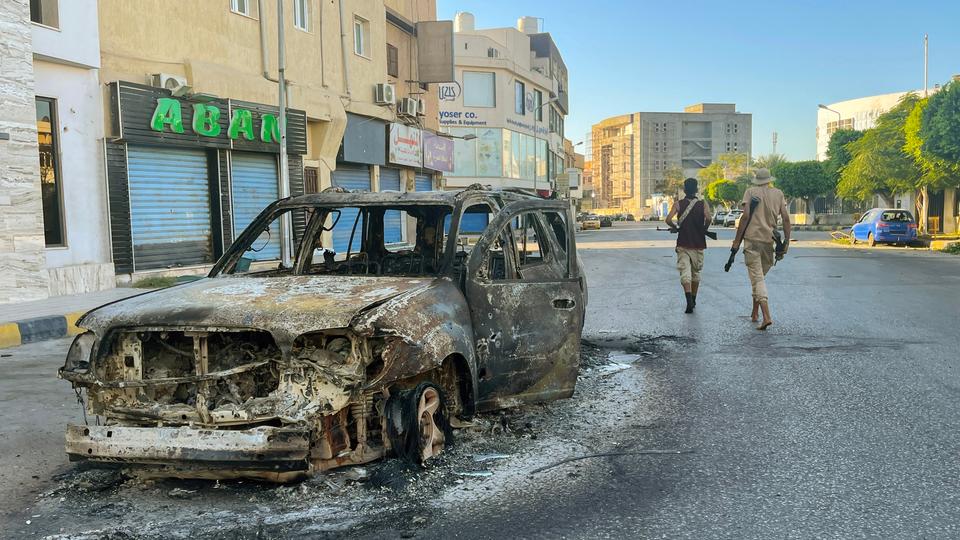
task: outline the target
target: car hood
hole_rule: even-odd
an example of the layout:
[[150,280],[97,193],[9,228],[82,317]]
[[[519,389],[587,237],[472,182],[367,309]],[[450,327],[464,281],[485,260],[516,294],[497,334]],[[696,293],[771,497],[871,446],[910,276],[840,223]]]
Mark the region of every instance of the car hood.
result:
[[302,333],[326,329],[347,327],[356,315],[371,307],[398,296],[426,288],[434,281],[430,278],[363,277],[347,276],[295,276],[275,277],[232,276],[215,278],[207,278],[118,301],[92,310],[77,322],[79,326],[101,333],[115,327],[141,327],[146,326],[187,327],[252,328],[271,332],[280,347],[284,348]]

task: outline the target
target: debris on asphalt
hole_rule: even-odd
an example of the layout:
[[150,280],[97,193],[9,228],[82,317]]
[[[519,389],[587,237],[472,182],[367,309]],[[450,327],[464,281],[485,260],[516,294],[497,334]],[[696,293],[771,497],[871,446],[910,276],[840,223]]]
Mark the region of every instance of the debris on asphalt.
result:
[[483,470],[481,471],[467,471],[455,472],[456,475],[466,477],[488,477],[493,476],[494,472],[487,470]]
[[629,451],[607,452],[584,455],[567,458],[548,465],[546,465],[530,471],[531,475],[568,463],[586,459],[602,457],[610,457],[634,455],[675,455],[692,453],[692,450],[639,450],[637,451]]
[[[453,444],[424,467],[397,458],[334,470],[285,487],[256,481],[145,479],[123,475],[122,470],[74,467],[53,478],[53,483],[22,516],[21,524],[36,512],[46,517],[32,522],[31,533],[62,539],[183,537],[192,538],[319,536],[357,535],[393,526],[397,536],[408,527],[417,529],[445,512],[463,511],[496,502],[528,489],[531,471],[554,467],[563,460],[585,460],[584,456],[617,443],[616,433],[663,425],[659,418],[648,416],[641,404],[660,395],[659,383],[649,377],[657,370],[656,358],[667,358],[677,341],[671,338],[661,340],[635,335],[605,335],[594,342],[585,340],[581,349],[581,370],[573,398],[550,403],[530,405],[469,417],[454,432]],[[590,477],[591,462],[585,461],[561,477],[575,483]],[[613,360],[616,354],[641,355],[645,361],[630,365]]]
[[491,454],[475,454],[472,459],[476,462],[484,462],[509,458],[510,454],[493,453]]

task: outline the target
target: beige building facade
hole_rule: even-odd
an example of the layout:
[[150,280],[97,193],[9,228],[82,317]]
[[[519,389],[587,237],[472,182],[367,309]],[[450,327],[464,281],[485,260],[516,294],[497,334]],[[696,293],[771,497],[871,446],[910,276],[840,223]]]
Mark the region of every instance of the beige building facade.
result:
[[667,171],[679,167],[685,177],[696,177],[697,173],[725,153],[751,154],[752,115],[738,112],[733,104],[702,103],[686,107],[684,112],[642,112],[611,117],[593,125],[590,134],[588,165],[593,208],[606,213],[629,213],[639,217],[657,214],[656,196],[662,189]]
[[[335,185],[352,189],[405,190],[432,184],[436,171],[423,165],[424,129],[436,129],[436,100],[419,80],[418,31],[421,23],[436,20],[436,0],[293,0],[285,2],[282,18],[276,0],[218,0],[199,3],[190,10],[172,10],[168,2],[156,0],[133,3],[120,0],[100,0],[100,18],[103,95],[107,133],[107,171],[114,259],[121,282],[151,273],[176,274],[198,273],[210,266],[267,202],[280,196],[277,138],[261,135],[279,114],[279,25],[283,25],[286,64],[289,192],[294,195]],[[152,205],[149,195],[164,183],[179,190],[183,177],[195,178],[194,185],[172,194],[164,189],[165,207]],[[197,129],[196,115],[213,108],[223,127],[206,134]],[[161,101],[176,110],[186,128],[155,123]],[[253,124],[248,135],[233,130],[237,116],[248,115]],[[173,169],[170,164],[188,164],[193,170]]]
[[555,189],[557,176],[564,172],[564,121],[568,111],[567,71],[559,51],[550,34],[540,32],[534,17],[520,17],[517,27],[477,29],[473,14],[460,12],[455,22],[456,81],[438,86],[441,129],[462,138],[455,141],[455,168],[445,179],[447,189],[460,189],[475,183],[500,187],[547,190]]

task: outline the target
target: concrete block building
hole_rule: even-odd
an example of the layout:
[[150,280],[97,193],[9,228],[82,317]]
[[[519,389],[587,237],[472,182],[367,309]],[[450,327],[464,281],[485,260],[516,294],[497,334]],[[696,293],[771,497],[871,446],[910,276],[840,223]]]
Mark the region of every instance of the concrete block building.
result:
[[752,114],[738,112],[734,104],[701,103],[687,107],[683,112],[639,112],[608,118],[592,126],[587,157],[593,208],[608,213],[631,213],[638,217],[655,213],[655,195],[662,190],[666,172],[672,168],[681,168],[685,177],[696,177],[697,173],[725,153],[751,154]]

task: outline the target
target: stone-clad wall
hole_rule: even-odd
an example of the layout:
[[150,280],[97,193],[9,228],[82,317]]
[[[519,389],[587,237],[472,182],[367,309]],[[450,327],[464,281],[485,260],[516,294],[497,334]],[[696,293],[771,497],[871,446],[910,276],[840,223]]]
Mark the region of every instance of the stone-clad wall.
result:
[[0,103],[4,103],[0,115],[0,133],[9,134],[9,140],[0,140],[0,304],[46,298],[48,294],[48,276],[45,268],[43,222],[40,191],[39,166],[35,111],[31,27],[29,16],[29,0],[1,0],[0,5]]

